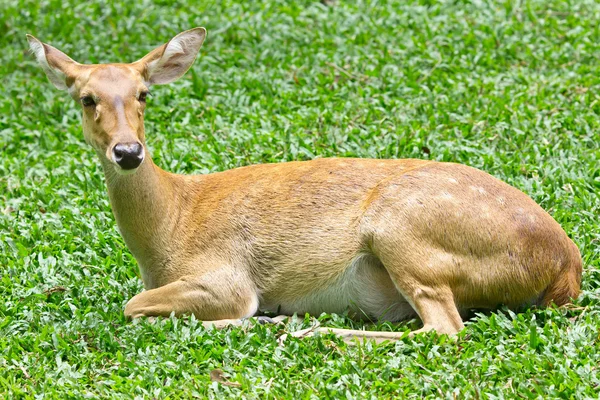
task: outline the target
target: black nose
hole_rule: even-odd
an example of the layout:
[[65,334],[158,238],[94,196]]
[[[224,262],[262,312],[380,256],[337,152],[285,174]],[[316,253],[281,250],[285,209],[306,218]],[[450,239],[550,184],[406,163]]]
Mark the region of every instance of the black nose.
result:
[[140,165],[144,158],[144,150],[142,145],[136,141],[132,143],[120,143],[116,145],[113,149],[113,156],[115,161],[122,169],[127,170],[135,169]]

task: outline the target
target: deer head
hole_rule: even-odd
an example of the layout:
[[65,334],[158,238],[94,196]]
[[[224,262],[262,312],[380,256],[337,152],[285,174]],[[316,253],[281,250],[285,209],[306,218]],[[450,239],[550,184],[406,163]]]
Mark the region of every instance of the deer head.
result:
[[51,82],[60,90],[67,90],[73,99],[81,105],[83,114],[82,122],[85,139],[97,152],[121,174],[133,173],[143,163],[146,152],[145,148],[144,115],[146,98],[152,85],[170,83],[182,76],[192,65],[206,36],[206,29],[196,28],[178,34],[165,44],[155,49],[136,62],[125,64],[119,63],[88,65],[77,63],[61,51],[29,35],[27,37],[32,51]]

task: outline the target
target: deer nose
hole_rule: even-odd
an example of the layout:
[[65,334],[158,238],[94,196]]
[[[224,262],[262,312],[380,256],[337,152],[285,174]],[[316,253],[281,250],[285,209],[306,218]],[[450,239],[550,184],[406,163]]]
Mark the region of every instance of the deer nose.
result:
[[144,158],[144,149],[142,145],[136,141],[132,143],[119,143],[113,147],[113,156],[114,160],[122,169],[127,170],[131,170],[136,168],[140,165]]

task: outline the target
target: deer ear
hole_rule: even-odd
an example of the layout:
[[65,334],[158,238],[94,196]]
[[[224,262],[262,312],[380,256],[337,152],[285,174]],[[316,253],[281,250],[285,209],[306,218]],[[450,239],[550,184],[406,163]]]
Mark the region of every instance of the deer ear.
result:
[[53,83],[55,87],[61,90],[66,90],[71,86],[74,80],[75,70],[79,64],[74,61],[64,53],[55,48],[40,41],[31,35],[27,35],[27,39],[29,43],[30,48],[49,79]]
[[205,28],[199,27],[183,32],[172,38],[170,41],[154,50],[133,64],[140,67],[142,73],[149,84],[166,84],[174,81],[184,75],[193,63],[203,43],[206,36],[206,32]]

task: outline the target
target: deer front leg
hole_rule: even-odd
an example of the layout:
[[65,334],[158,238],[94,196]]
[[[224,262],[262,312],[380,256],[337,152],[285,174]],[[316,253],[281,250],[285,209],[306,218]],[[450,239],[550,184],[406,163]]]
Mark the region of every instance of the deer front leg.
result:
[[136,318],[144,316],[169,316],[173,311],[177,316],[189,314],[193,314],[202,321],[212,321],[204,325],[213,325],[218,328],[230,325],[239,325],[239,320],[254,315],[258,308],[258,300],[254,284],[243,272],[227,267],[223,267],[198,276],[185,276],[178,280],[161,287],[144,291],[135,296],[127,303],[124,314],[129,318]]

